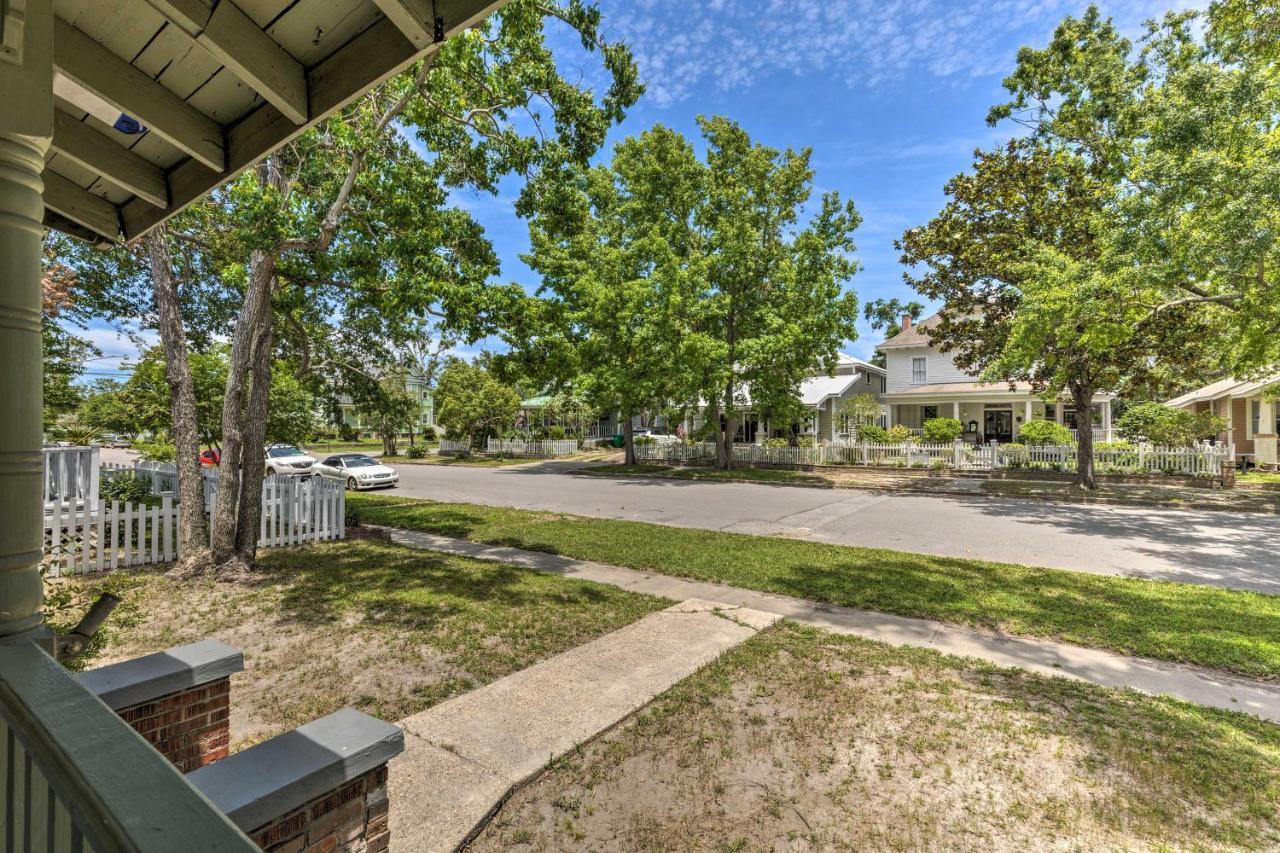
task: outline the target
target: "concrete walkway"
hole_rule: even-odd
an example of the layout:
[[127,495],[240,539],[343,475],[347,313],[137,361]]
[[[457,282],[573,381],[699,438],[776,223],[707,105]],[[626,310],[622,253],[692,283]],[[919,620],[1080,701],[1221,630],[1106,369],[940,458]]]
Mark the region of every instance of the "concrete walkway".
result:
[[480,544],[421,532],[387,528],[394,541],[407,546],[513,564],[677,600],[692,598],[730,603],[836,632],[894,644],[930,648],[944,653],[981,659],[1001,666],[1016,667],[1043,674],[1071,677],[1108,687],[1135,689],[1150,694],[1162,694],[1208,706],[1249,713],[1280,723],[1280,684],[1271,685],[1195,667],[1134,657],[1051,641],[1003,636],[936,621],[895,616],[706,582],[694,581],[539,552]]
[[389,780],[391,837],[394,850],[421,852],[452,850],[461,845],[517,786],[539,773],[547,764],[621,721],[670,687],[777,620],[779,616],[710,601],[689,600],[401,721],[406,733],[405,751],[391,763]]

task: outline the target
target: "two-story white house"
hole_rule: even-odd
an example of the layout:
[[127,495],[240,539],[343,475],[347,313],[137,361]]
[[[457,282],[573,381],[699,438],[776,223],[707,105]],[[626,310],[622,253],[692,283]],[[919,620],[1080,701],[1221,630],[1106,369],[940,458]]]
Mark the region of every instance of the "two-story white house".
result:
[[955,418],[964,425],[966,442],[1016,442],[1022,425],[1033,420],[1053,420],[1075,430],[1082,425],[1092,426],[1096,440],[1110,440],[1112,432],[1111,411],[1112,393],[1098,393],[1093,396],[1092,412],[1081,418],[1069,398],[1047,401],[1025,384],[987,383],[957,367],[952,357],[932,344],[927,331],[939,323],[936,315],[914,324],[909,316],[903,316],[901,331],[876,347],[886,358],[886,389],[883,399],[888,409],[889,426],[901,424],[918,431],[926,420],[939,417]]
[[[844,353],[838,353],[836,367],[831,375],[817,370],[800,384],[797,398],[807,412],[802,423],[797,425],[801,434],[809,436],[821,443],[854,437],[856,425],[840,409],[844,400],[870,393],[879,400],[885,389],[885,371],[878,366]],[[749,399],[739,399],[739,422],[735,437],[736,443],[761,444],[769,437],[789,437],[791,424],[771,423],[767,414],[753,408]],[[695,434],[704,424],[703,412],[699,411],[686,420],[684,427],[689,435]],[[883,415],[879,423],[884,424]]]

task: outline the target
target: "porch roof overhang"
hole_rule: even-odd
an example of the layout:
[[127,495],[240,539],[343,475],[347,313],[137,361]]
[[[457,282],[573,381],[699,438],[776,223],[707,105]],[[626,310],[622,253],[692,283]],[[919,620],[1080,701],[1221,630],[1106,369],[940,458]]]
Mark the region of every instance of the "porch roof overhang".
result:
[[[883,400],[890,403],[927,403],[935,401],[952,402],[1010,402],[1042,399],[1043,395],[1024,382],[1013,385],[1002,383],[935,383],[884,393]],[[1112,400],[1115,395],[1107,392],[1100,392],[1093,395],[1093,403],[1100,403]],[[1068,401],[1067,395],[1060,395],[1059,399]]]
[[471,27],[502,6],[506,0],[126,0],[110,3],[55,0],[50,38],[54,111],[36,108],[12,131],[53,138],[43,177],[44,224],[97,244],[130,242],[414,62],[437,50],[444,40]]
[[1176,408],[1180,408],[1200,402],[1209,402],[1228,397],[1247,396],[1275,383],[1280,383],[1280,372],[1258,380],[1244,381],[1234,378],[1227,378],[1167,401],[1165,405]]

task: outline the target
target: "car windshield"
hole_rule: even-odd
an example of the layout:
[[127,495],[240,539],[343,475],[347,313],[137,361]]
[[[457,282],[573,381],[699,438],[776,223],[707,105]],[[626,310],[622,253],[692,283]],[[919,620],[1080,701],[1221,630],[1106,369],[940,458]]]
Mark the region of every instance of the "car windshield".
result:
[[361,456],[357,457],[348,457],[345,459],[346,467],[350,468],[361,467],[375,466],[379,464],[376,460],[366,456]]
[[294,446],[277,446],[268,449],[267,454],[269,458],[276,458],[305,455],[300,449]]

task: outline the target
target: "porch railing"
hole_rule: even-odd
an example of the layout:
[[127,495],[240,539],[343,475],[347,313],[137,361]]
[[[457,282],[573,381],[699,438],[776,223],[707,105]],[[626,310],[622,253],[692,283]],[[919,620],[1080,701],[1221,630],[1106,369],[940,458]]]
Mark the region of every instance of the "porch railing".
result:
[[224,814],[212,805],[176,768],[42,649],[30,643],[0,647],[0,798],[5,805],[7,849],[72,853],[115,850],[185,850],[254,851],[258,849]]

